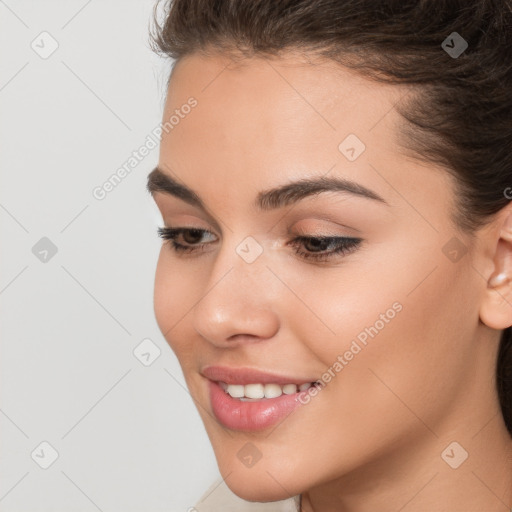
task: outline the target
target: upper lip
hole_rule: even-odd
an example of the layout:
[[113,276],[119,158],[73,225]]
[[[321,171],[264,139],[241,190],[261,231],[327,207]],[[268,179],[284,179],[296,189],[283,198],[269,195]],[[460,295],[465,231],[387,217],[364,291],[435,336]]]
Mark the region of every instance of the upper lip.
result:
[[299,384],[315,382],[317,379],[311,379],[280,375],[275,373],[265,372],[256,369],[245,367],[207,366],[202,369],[201,374],[205,377],[212,381],[218,382],[220,381],[229,384],[236,384],[243,385],[257,383],[268,384],[273,383],[281,385],[290,384]]

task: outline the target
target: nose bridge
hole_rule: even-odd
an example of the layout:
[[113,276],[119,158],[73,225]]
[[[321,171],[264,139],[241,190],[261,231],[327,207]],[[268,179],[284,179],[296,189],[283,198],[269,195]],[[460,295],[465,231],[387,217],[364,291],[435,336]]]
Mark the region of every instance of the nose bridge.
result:
[[220,249],[215,262],[212,266],[209,284],[213,287],[217,282],[219,286],[223,280],[229,280],[236,289],[234,293],[244,293],[253,291],[253,296],[257,291],[258,286],[268,277],[269,272],[266,266],[267,260],[267,256],[263,241],[258,241],[255,237],[248,235],[241,239],[233,232],[225,241]]
[[231,337],[238,334],[267,338],[273,335],[277,326],[277,321],[272,304],[272,291],[268,280],[273,276],[266,266],[267,258],[262,244],[250,235],[237,244],[229,242],[221,248],[215,261],[212,265],[208,280],[205,284],[203,297],[199,301],[194,309],[193,320],[196,331],[213,343],[220,344],[228,342]]

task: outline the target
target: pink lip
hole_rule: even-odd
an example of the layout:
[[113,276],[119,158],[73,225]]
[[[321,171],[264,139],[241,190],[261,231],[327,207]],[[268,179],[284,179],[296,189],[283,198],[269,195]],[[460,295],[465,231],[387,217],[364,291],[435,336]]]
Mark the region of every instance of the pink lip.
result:
[[290,395],[283,394],[277,398],[265,399],[254,401],[242,401],[232,397],[223,390],[218,383],[236,384],[243,385],[255,383],[268,384],[273,383],[281,385],[293,383],[298,385],[315,381],[316,379],[308,379],[278,375],[247,368],[233,368],[218,366],[207,366],[201,371],[202,375],[208,379],[210,401],[213,413],[219,422],[225,427],[233,430],[248,431],[256,431],[268,428],[285,419],[291,412],[302,404],[299,398],[306,395],[307,391],[298,392]]
[[265,399],[252,402],[243,401],[233,398],[222,389],[217,382],[209,381],[209,393],[211,405],[214,414],[218,421],[227,428],[234,430],[249,431],[256,431],[265,429],[270,427],[282,420],[287,416],[296,408],[302,404],[299,400],[299,395],[308,393],[305,391],[289,395],[284,394],[277,398]]
[[221,381],[230,384],[238,384],[243,385],[255,383],[269,384],[272,383],[282,385],[294,383],[298,385],[313,382],[317,380],[316,378],[301,378],[290,376],[284,376],[261,371],[249,368],[232,368],[224,366],[207,366],[201,370],[202,375],[212,381],[218,382]]

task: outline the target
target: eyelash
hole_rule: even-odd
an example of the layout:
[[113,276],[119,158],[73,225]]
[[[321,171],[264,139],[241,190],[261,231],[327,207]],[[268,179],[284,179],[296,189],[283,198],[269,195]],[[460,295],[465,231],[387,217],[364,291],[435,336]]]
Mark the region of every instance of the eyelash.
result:
[[[297,236],[286,245],[295,246],[295,252],[303,258],[307,260],[324,261],[328,261],[337,254],[344,255],[356,249],[363,240],[359,238],[349,237],[317,237]],[[180,234],[194,232],[200,234],[214,234],[210,231],[197,228],[181,228],[159,227],[157,230],[158,236],[164,240],[170,241],[172,249],[176,254],[191,253],[195,252],[207,244],[199,244],[188,246],[176,242],[176,239]],[[329,246],[332,242],[337,244],[335,248],[329,252],[304,252],[299,249],[299,244],[312,241],[317,242],[321,244],[327,242]]]

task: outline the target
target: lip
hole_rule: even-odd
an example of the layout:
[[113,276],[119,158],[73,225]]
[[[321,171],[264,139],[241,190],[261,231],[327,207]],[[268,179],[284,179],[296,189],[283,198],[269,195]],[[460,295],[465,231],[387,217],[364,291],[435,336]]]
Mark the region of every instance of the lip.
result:
[[208,381],[208,388],[211,408],[216,419],[225,427],[232,430],[245,431],[257,431],[266,429],[285,419],[289,415],[298,407],[305,404],[301,399],[307,395],[308,391],[300,391],[289,395],[283,394],[279,397],[250,401],[242,401],[232,397],[220,387],[219,382],[243,385],[256,383],[267,384],[273,383],[283,385],[292,383],[297,385],[313,382],[318,379],[308,379],[285,376],[249,368],[237,368],[221,366],[207,366],[200,372]]
[[298,392],[294,394],[288,395],[284,394],[276,398],[263,399],[252,401],[243,401],[233,398],[222,389],[218,383],[210,380],[208,382],[211,407],[214,415],[221,424],[228,429],[242,431],[252,432],[266,429],[274,425],[283,420],[297,408],[303,404],[299,399],[300,395],[306,395],[307,391]]
[[243,367],[238,368],[223,366],[207,366],[202,369],[201,374],[208,379],[215,382],[221,381],[230,384],[238,384],[243,385],[256,383],[269,384],[273,383],[281,385],[290,384],[299,384],[315,382],[318,378],[304,378],[280,375],[251,368]]

